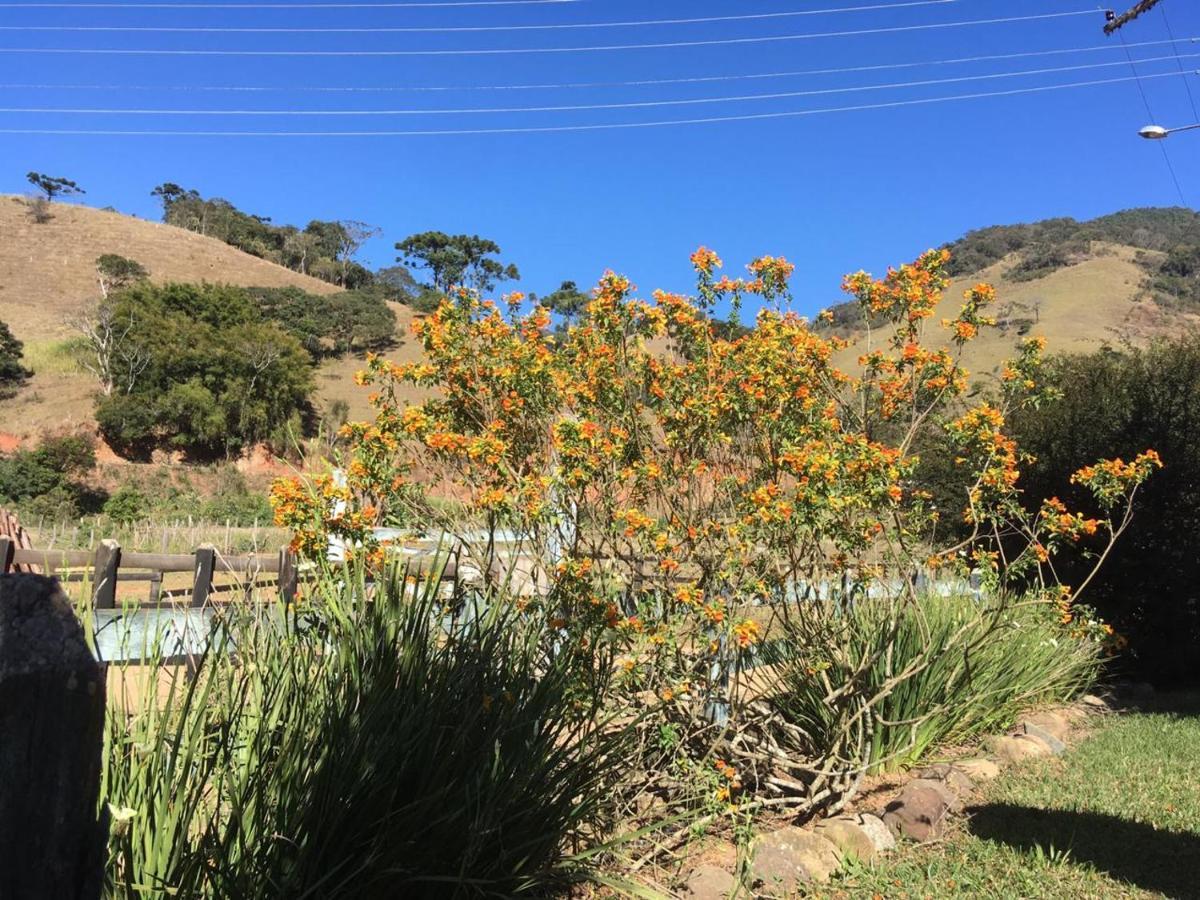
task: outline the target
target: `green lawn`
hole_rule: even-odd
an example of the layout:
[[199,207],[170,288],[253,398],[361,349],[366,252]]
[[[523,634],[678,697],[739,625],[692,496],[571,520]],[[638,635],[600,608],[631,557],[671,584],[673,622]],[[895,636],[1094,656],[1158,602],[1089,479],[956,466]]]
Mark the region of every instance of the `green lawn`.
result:
[[1091,735],[1063,758],[1037,762],[994,781],[971,803],[966,817],[938,845],[907,845],[874,867],[858,867],[843,873],[817,896],[906,898],[947,897],[1049,898],[1200,897],[1200,698],[1190,696],[1186,701],[1162,699],[1155,710],[1120,714],[1099,722]]

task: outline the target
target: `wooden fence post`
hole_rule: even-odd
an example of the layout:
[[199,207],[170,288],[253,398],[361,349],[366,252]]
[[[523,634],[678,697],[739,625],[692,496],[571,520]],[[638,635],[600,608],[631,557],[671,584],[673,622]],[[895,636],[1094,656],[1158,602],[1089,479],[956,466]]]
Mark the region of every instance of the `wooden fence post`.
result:
[[12,567],[15,550],[15,543],[10,537],[0,537],[0,572],[7,573],[11,571]]
[[201,607],[206,606],[211,589],[216,557],[216,548],[210,545],[204,545],[197,549],[194,556],[195,562],[194,579],[191,602],[191,607]]
[[52,579],[37,575],[13,574],[0,576],[0,896],[7,900],[43,900],[47,898],[98,900],[101,896],[107,822],[98,812],[105,701],[105,681],[102,668],[92,657],[70,603]]
[[95,554],[93,572],[93,609],[115,609],[115,599],[118,571],[120,563],[121,550],[117,540],[105,539],[99,543]]
[[280,549],[279,555],[278,590],[281,599],[287,606],[295,602],[298,586],[298,573],[296,567],[296,559],[289,546],[285,546]]

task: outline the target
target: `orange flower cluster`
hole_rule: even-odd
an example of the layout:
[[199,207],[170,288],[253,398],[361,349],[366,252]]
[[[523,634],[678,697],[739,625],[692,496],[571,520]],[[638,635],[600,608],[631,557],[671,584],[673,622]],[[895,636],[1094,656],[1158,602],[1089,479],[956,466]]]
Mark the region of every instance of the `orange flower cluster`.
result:
[[1162,468],[1163,464],[1157,452],[1148,449],[1127,463],[1120,459],[1104,460],[1081,469],[1072,475],[1071,482],[1087,487],[1104,506],[1112,506],[1119,500],[1135,490],[1157,469]]
[[747,648],[755,644],[761,639],[762,631],[761,627],[758,622],[750,619],[744,619],[733,626],[733,633],[739,647],[743,648]]
[[967,522],[976,523],[996,520],[1019,511],[1016,486],[1019,476],[1017,447],[1014,441],[1002,432],[1005,422],[1003,412],[988,403],[967,412],[948,425],[948,432],[962,455],[955,461],[969,467],[974,483],[968,493],[969,503],[964,515]]
[[713,268],[721,268],[722,262],[718,255],[713,251],[702,246],[692,253],[690,259],[692,264],[696,271],[705,275],[711,275]]
[[893,339],[898,347],[918,337],[918,324],[932,315],[948,282],[943,270],[950,257],[949,250],[927,250],[913,263],[889,269],[884,279],[876,281],[863,271],[847,276],[843,283],[843,290],[855,296],[870,315],[883,317],[899,327]]
[[1099,528],[1100,522],[1093,518],[1086,518],[1080,513],[1069,512],[1064,503],[1055,496],[1045,500],[1038,514],[1042,528],[1047,534],[1077,540],[1085,536],[1095,535]]

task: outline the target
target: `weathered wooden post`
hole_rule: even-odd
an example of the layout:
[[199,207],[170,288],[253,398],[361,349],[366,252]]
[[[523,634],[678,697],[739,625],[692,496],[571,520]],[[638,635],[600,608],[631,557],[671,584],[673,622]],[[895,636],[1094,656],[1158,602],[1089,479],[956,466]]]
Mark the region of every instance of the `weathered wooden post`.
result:
[[15,543],[10,537],[0,537],[0,573],[8,573],[12,568],[15,551]]
[[202,607],[206,605],[211,588],[216,559],[216,549],[210,545],[204,545],[197,549],[194,556],[194,578],[191,602],[191,607]]
[[121,550],[117,541],[110,539],[101,540],[96,550],[93,569],[93,609],[114,609],[115,605],[117,580],[121,554]]
[[67,599],[53,579],[29,574],[0,575],[0,897],[4,900],[98,900],[101,895],[106,823],[97,812],[105,709],[105,683],[102,669],[87,648],[82,629]]
[[298,586],[298,575],[295,556],[289,547],[285,546],[279,552],[278,589],[281,601],[287,606],[295,602]]

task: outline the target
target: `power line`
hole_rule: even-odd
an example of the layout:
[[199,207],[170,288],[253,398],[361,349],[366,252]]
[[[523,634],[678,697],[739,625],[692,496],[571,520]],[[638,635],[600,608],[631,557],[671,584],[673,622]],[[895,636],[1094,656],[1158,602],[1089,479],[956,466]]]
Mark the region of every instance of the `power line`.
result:
[[[0,113],[8,114],[217,116],[378,116],[500,114],[519,114],[549,112],[570,112],[746,102],[919,87],[1086,70],[1126,65],[1123,61],[1117,61],[948,78],[818,89],[731,96],[589,104],[510,107],[426,108],[356,110],[242,109],[169,109],[0,107]],[[1142,59],[1137,62],[1154,62],[1176,60],[1176,55]],[[1200,58],[1199,52],[1182,58]]]
[[273,9],[293,10],[298,9],[357,9],[470,7],[570,4],[584,2],[589,0],[444,0],[444,2],[387,2],[365,3],[137,3],[46,2],[18,3],[0,3],[0,8],[33,9],[61,8],[80,9],[88,8],[99,9],[246,9],[250,10]]
[[[983,92],[855,105],[802,110],[638,122],[582,124],[576,125],[380,131],[206,131],[0,128],[0,134],[106,136],[246,137],[398,137],[515,134],[617,130],[702,124],[742,122],[804,117],[825,114],[898,108],[995,97],[1012,96],[1129,82],[1134,77],[1119,77],[989,92]],[[1145,79],[1179,77],[1178,71],[1141,76]]]
[[[1124,34],[1118,28],[1117,33],[1123,48],[1150,122],[1155,121],[1141,77],[1139,77],[1135,63],[1124,39]],[[1186,207],[1188,205],[1179,180],[1171,160],[1165,143],[1158,141],[1167,168],[1182,205]],[[1183,74],[1181,66],[1178,74]]]
[[[82,84],[16,83],[0,84],[2,90],[101,90],[187,92],[360,93],[503,91],[632,87],[677,84],[707,83],[891,70],[1082,53],[1111,51],[1116,48],[1109,44],[1090,47],[994,54],[944,59],[803,70],[598,82],[573,82],[484,85],[398,86],[324,86],[302,85],[298,86],[119,84]],[[1129,47],[1147,47],[1177,43],[1173,39],[1130,43]],[[1179,40],[1198,41],[1194,37]]]
[[[1196,101],[1191,88],[1189,79],[1184,77],[1184,85],[1194,116],[1194,121],[1200,122],[1200,109],[1198,109]],[[1159,6],[1160,12],[1169,37],[1174,42],[1174,34],[1167,16],[1165,7]],[[1182,62],[1179,62],[1180,71],[1183,71]],[[1178,58],[1178,52],[1176,48],[1176,54]]]
[[622,27],[666,26],[766,20],[830,14],[935,6],[963,2],[963,0],[905,0],[905,2],[881,3],[856,6],[703,17],[600,22],[467,26],[336,27],[139,26],[21,25],[0,25],[0,32],[90,32],[151,33],[289,33],[319,34],[396,33],[462,33],[568,30]]
[[214,56],[375,57],[502,55],[595,52],[754,44],[854,36],[921,31],[971,26],[1026,22],[1096,14],[1091,9],[1023,16],[897,26],[829,32],[650,43],[567,47],[526,47],[471,49],[351,50],[246,50],[90,48],[0,48],[1,53],[115,55]]

